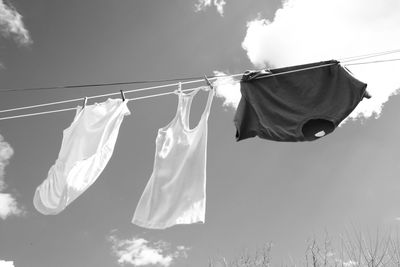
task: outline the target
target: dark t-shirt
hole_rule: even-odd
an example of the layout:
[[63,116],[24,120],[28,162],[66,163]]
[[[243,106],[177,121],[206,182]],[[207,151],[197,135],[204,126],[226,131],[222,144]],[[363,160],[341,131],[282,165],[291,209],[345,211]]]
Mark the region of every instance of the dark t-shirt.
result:
[[260,72],[245,73],[242,78],[241,85],[241,99],[235,115],[234,122],[237,130],[236,135],[237,141],[256,136],[265,139],[277,141],[312,141],[333,132],[340,122],[351,113],[366,94],[366,84],[355,78],[335,60],[327,61],[276,69]]

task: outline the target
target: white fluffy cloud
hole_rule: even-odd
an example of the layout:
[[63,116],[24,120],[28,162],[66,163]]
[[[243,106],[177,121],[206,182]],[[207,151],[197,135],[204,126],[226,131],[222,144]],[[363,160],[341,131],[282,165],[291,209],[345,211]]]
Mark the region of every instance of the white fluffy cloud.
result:
[[1,193],[0,194],[0,218],[5,219],[9,216],[12,215],[20,215],[24,212],[18,207],[18,205],[15,199],[11,194]]
[[[215,86],[216,90],[216,97],[220,97],[224,100],[223,105],[225,107],[230,107],[234,109],[236,109],[238,105],[241,98],[240,87],[240,83],[236,80],[225,73],[220,71],[214,71],[214,75],[217,76],[222,76],[216,80],[213,84]],[[223,77],[226,76],[228,77]]]
[[[396,0],[373,1],[357,0],[286,0],[281,9],[277,10],[273,21],[259,18],[249,22],[247,26],[247,32],[242,45],[252,63],[257,67],[280,67],[333,59],[339,59],[352,56],[396,49],[400,48],[400,1]],[[400,76],[398,72],[400,65],[400,61],[395,62],[361,65],[348,67],[358,79],[368,84],[368,90],[373,97],[368,100],[363,100],[350,117],[355,118],[361,116],[368,117],[379,115],[383,104],[388,100],[390,96],[396,94],[400,86]],[[400,58],[400,53],[374,59]]]
[[9,4],[8,1],[6,5],[3,0],[0,0],[0,32],[3,37],[12,37],[18,44],[25,45],[29,45],[32,41],[28,32],[23,23],[21,14],[18,13],[14,7]]
[[4,170],[6,166],[7,164],[8,166],[8,161],[12,156],[14,152],[10,144],[5,141],[2,135],[0,135],[0,191],[2,191],[5,187],[4,180],[3,182],[4,174]]
[[12,156],[14,152],[12,148],[8,143],[4,141],[3,137],[0,134],[0,218],[5,219],[11,215],[20,215],[24,212],[19,208],[15,198],[11,194],[7,193],[1,193],[5,190],[6,186],[4,182],[4,174],[5,174],[4,170],[9,160]]
[[197,0],[199,1],[195,4],[195,8],[196,12],[202,11],[211,6],[215,6],[215,7],[220,15],[223,16],[224,14],[224,7],[226,4],[225,0]]
[[14,267],[14,262],[12,261],[8,261],[0,260],[0,267]]
[[156,265],[166,267],[170,266],[175,259],[182,257],[187,257],[187,251],[188,249],[183,246],[177,246],[175,251],[171,252],[170,245],[164,241],[160,241],[152,243],[142,238],[138,238],[134,237],[131,239],[120,239],[114,235],[111,235],[108,240],[112,242],[112,250],[114,254],[118,257],[118,263],[122,265],[125,264],[130,264],[134,266],[139,266]]

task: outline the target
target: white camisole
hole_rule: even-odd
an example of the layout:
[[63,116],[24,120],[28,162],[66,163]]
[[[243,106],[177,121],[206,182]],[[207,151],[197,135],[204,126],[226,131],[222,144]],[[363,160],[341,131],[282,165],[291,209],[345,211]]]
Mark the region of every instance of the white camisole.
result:
[[163,229],[178,224],[188,224],[200,222],[204,223],[205,219],[206,195],[206,163],[207,141],[207,127],[211,104],[214,94],[214,90],[209,90],[207,103],[197,126],[191,130],[189,127],[189,117],[192,100],[200,89],[195,90],[185,95],[182,91],[178,92],[179,98],[177,112],[173,120],[166,126],[158,130],[158,135],[156,141],[156,149],[154,163],[153,172],[146,186],[135,211],[132,221],[135,224],[142,227],[156,229]]

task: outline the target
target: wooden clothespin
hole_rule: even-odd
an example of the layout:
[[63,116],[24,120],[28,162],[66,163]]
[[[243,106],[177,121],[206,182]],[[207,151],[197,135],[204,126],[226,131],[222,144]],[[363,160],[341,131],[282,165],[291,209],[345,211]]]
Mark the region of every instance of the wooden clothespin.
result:
[[182,93],[182,84],[180,81],[178,84],[178,92],[181,93]]
[[207,84],[210,88],[212,90],[214,90],[214,88],[210,81],[209,80],[205,74],[204,76],[205,80]]
[[86,107],[87,101],[87,97],[84,97],[82,109],[84,109]]
[[124,91],[122,90],[120,90],[122,102],[123,101],[127,100],[126,99],[124,93]]

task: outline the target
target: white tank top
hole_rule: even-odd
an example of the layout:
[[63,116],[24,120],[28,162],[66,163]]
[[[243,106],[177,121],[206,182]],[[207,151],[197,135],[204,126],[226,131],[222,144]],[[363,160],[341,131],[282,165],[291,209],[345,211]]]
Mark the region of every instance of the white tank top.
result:
[[107,164],[112,155],[120,127],[124,116],[130,114],[125,101],[118,99],[109,99],[101,104],[88,105],[84,108],[78,107],[75,117],[70,127],[64,130],[62,143],[58,158],[55,163],[50,169],[48,173],[48,177],[37,187],[33,201],[35,208],[41,213],[46,215],[59,213],[78,197],[90,186],[95,182]]
[[189,117],[192,100],[200,89],[197,89],[188,94],[181,92],[178,93],[179,97],[177,112],[173,120],[166,126],[158,130],[158,135],[156,141],[156,149],[153,172],[146,186],[135,211],[132,221],[135,224],[142,227],[156,229],[163,229],[178,224],[188,224],[205,221],[206,189],[206,162],[207,140],[207,123],[211,105],[214,94],[214,90],[210,90],[205,108],[198,124],[195,128],[189,129]]

